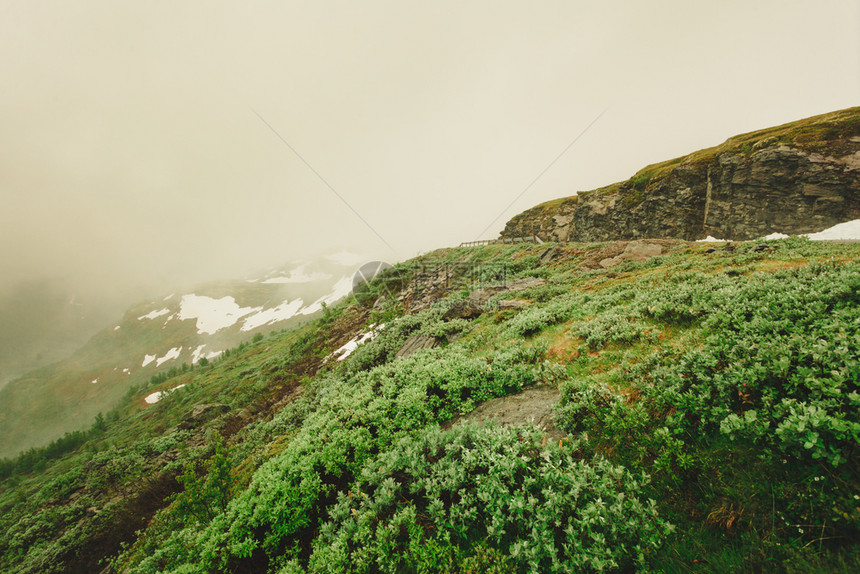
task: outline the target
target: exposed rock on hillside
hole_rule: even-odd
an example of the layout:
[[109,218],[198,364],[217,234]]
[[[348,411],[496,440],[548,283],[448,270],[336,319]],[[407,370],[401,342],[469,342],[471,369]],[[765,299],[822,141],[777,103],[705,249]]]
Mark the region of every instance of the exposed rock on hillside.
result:
[[745,240],[763,236],[776,231],[789,234],[813,233],[842,222],[860,218],[860,108],[853,108],[731,138],[723,144],[676,159],[646,167],[627,181],[536,206],[510,219],[501,237],[537,235],[546,241],[597,241],[656,237],[694,240],[710,236]]
[[637,240],[631,242],[627,245],[622,253],[616,256],[604,259],[600,261],[601,268],[609,268],[629,260],[636,261],[644,261],[651,257],[662,254],[662,247],[658,244],[650,243],[643,241]]

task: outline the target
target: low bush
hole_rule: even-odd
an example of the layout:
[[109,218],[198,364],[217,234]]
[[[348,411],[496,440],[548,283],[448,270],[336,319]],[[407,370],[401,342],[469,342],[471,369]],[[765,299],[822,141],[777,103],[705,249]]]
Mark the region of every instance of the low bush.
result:
[[650,557],[672,528],[657,516],[655,502],[641,495],[647,479],[601,460],[587,462],[576,460],[574,448],[566,443],[546,443],[545,435],[536,430],[465,426],[448,431],[426,431],[419,439],[405,438],[392,449],[367,462],[352,489],[340,493],[327,522],[321,528],[310,561],[309,572],[404,572],[441,571],[451,563],[476,554],[478,540],[510,559],[513,572],[604,572],[646,567]]

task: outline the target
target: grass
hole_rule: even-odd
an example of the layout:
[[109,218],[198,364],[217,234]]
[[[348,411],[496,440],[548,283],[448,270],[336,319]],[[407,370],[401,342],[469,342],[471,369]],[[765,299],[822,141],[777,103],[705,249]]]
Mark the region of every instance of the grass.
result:
[[[403,523],[403,538],[389,538],[376,527],[366,532],[391,556],[407,555],[403,541],[435,541],[442,556],[429,571],[465,571],[477,561],[483,569],[530,570],[514,553],[512,539],[491,537],[482,522],[469,522],[472,534],[445,537],[445,526],[429,526],[429,502],[407,490],[411,481],[424,480],[411,456],[441,481],[457,473],[408,445],[474,439],[432,433],[452,413],[466,412],[483,400],[538,381],[561,385],[563,400],[556,420],[569,434],[565,456],[596,468],[604,461],[652,478],[636,496],[654,499],[660,519],[675,524],[675,534],[661,534],[661,544],[640,557],[656,572],[853,571],[859,564],[857,546],[849,538],[860,518],[850,513],[839,493],[858,484],[851,461],[824,473],[823,462],[797,456],[785,464],[773,458],[774,446],[751,435],[733,437],[689,414],[677,419],[683,407],[654,392],[675,370],[694,373],[696,353],[717,352],[719,342],[705,325],[721,312],[705,305],[710,298],[775,276],[794,282],[797,273],[819,273],[806,281],[818,289],[829,276],[846,270],[859,277],[857,245],[815,243],[795,238],[776,242],[774,252],[754,253],[754,242],[740,244],[735,252],[704,253],[705,245],[677,241],[659,258],[606,270],[583,267],[606,243],[559,246],[559,257],[541,264],[537,257],[549,247],[526,244],[438,250],[400,266],[407,285],[423,270],[462,264],[505,264],[520,276],[543,275],[547,283],[515,294],[532,302],[523,311],[486,312],[470,322],[442,348],[395,360],[392,353],[412,332],[449,332],[440,317],[449,304],[475,288],[469,273],[455,272],[447,292],[428,310],[412,314],[404,307],[389,312],[390,329],[342,363],[322,365],[324,356],[378,319],[365,309],[341,302],[325,318],[233,350],[227,357],[129,393],[103,434],[35,471],[12,474],[0,482],[0,569],[23,572],[97,568],[100,556],[118,556],[115,565],[133,572],[221,570],[260,572],[310,566],[313,554],[338,551],[318,533],[362,547],[349,527],[350,516],[363,516],[357,524],[385,524],[389,516],[410,517],[410,503],[419,514]],[[175,509],[182,489],[176,478],[190,464],[201,470],[216,452],[216,434],[223,437],[236,488],[226,509],[208,523],[194,523]],[[852,314],[839,297],[857,297],[855,292],[834,290],[832,313],[812,304],[813,326],[842,316],[849,352]],[[177,429],[195,404],[222,401],[231,411],[196,428]],[[521,435],[499,435],[491,440],[500,453],[516,444],[524,456],[543,462],[540,439],[526,449]],[[389,465],[405,497],[400,506],[387,500],[380,465]],[[320,491],[298,516],[311,521],[286,529],[291,502]],[[151,408],[140,401],[151,391],[187,384]],[[466,501],[455,508],[465,516],[489,516],[490,508]],[[519,336],[512,327],[534,313],[538,325]],[[761,294],[749,310],[785,303]],[[716,379],[704,391],[719,395],[724,379]],[[375,498],[361,503],[347,496],[361,491]],[[483,476],[486,463],[463,456]],[[834,524],[830,508],[845,509],[846,515]],[[614,547],[623,554],[634,545],[626,538]],[[701,376],[732,371],[708,366]],[[837,344],[837,331],[832,338],[818,332],[814,337]],[[480,489],[470,482],[460,487],[479,496]],[[411,547],[416,560],[434,561]],[[576,476],[559,475],[557,480],[577,482]],[[852,422],[857,406],[843,410]],[[684,285],[712,285],[685,292]],[[552,310],[539,325],[539,310]],[[525,468],[516,480],[531,480]],[[675,307],[663,303],[677,295]]]

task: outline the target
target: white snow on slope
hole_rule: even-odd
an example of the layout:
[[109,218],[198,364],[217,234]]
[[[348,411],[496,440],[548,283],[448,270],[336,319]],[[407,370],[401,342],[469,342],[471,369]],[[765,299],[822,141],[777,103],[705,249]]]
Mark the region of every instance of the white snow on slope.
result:
[[167,308],[158,310],[154,310],[147,314],[142,316],[138,317],[138,320],[149,319],[153,319],[170,313],[170,310]]
[[146,354],[141,366],[141,367],[145,367],[149,364],[156,360],[157,356],[157,355],[153,354],[153,355]]
[[157,391],[146,396],[144,399],[147,404],[154,404],[160,401],[161,398],[170,394],[174,391],[185,386],[186,385],[182,384],[167,390],[163,391]]
[[207,346],[204,344],[199,346],[192,352],[192,356],[191,363],[196,364],[203,356],[202,350]]
[[219,330],[233,325],[241,318],[262,308],[260,307],[240,307],[232,296],[226,296],[219,299],[191,294],[182,297],[179,315],[180,320],[197,319],[198,334],[213,334]]
[[707,243],[714,242],[731,242],[731,240],[721,239],[714,238],[713,236],[709,236],[704,239],[700,239],[696,241],[699,242],[703,242]]
[[183,347],[173,347],[163,356],[156,359],[156,365],[157,367],[161,366],[164,362],[178,358],[181,352]]
[[93,380],[92,379],[91,384],[97,384],[99,381],[99,379],[97,378]]
[[853,220],[836,225],[830,228],[817,233],[809,234],[807,237],[811,240],[860,240],[860,220]]
[[334,357],[338,361],[342,361],[348,357],[358,346],[368,341],[372,341],[385,326],[384,322],[377,327],[375,323],[368,326],[368,330],[358,335],[333,352],[324,359],[324,363]]
[[299,311],[298,314],[305,315],[309,315],[317,312],[322,309],[322,302],[329,306],[338,301],[352,292],[353,279],[349,276],[345,276],[338,281],[335,285],[332,292],[320,298],[312,304]]
[[204,344],[199,346],[193,351],[192,356],[192,364],[196,364],[201,358],[212,359],[217,357],[224,351],[216,351],[203,354],[203,349],[207,346]]
[[[860,220],[854,220],[838,224],[832,227],[816,233],[799,235],[801,237],[807,237],[812,241],[860,240]],[[789,235],[779,232],[774,232],[758,239],[763,240],[777,240],[789,238]],[[728,239],[716,239],[711,236],[706,237],[708,238],[697,240],[697,242],[728,242],[733,241]]]
[[240,331],[249,331],[261,326],[289,319],[297,314],[303,305],[303,300],[300,298],[290,302],[289,300],[285,301],[276,307],[260,311],[246,318]]

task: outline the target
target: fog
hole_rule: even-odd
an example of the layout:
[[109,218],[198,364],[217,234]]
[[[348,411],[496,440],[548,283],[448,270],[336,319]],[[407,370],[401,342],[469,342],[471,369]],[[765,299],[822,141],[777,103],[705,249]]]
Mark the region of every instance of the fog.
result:
[[346,249],[391,261],[471,239],[496,237],[511,216],[542,201],[626,179],[644,165],[720,143],[731,135],[855,105],[860,101],[860,4],[853,0],[821,3],[784,1],[698,3],[688,2],[393,2],[126,2],[83,0],[76,2],[4,2],[0,10],[0,295],[11,293],[22,283],[55,278],[93,296],[130,301],[177,285],[246,274],[259,268]]

